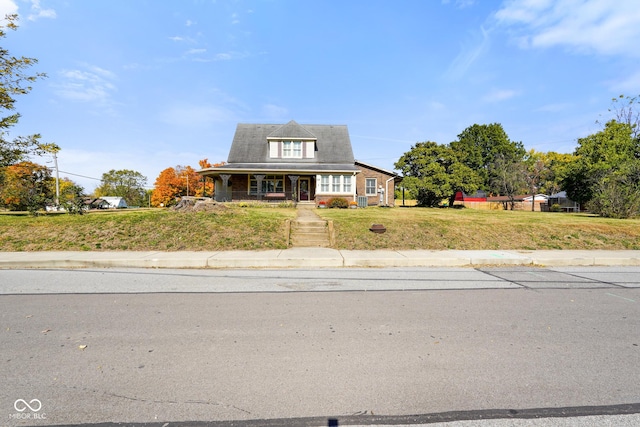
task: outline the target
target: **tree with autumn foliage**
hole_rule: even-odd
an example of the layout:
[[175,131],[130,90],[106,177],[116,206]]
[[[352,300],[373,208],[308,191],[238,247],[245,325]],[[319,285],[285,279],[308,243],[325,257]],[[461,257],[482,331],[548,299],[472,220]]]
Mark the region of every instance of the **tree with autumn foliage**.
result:
[[[194,196],[198,197],[209,196],[213,195],[213,182],[208,182],[204,183],[202,179],[197,173],[195,169],[190,166],[179,166],[168,168],[162,171],[155,181],[153,193],[151,199],[152,206],[157,207],[163,206],[167,207],[175,205],[180,197],[187,196]],[[199,166],[203,169],[222,165],[225,163],[210,164],[207,159],[199,160]]]
[[16,211],[25,210],[35,215],[40,210],[44,209],[47,203],[51,202],[53,197],[52,187],[52,178],[49,169],[46,167],[29,161],[25,161],[8,166],[4,169],[4,179],[3,184],[0,188],[0,205],[10,210]]
[[151,198],[151,205],[155,207],[168,207],[176,204],[176,198],[180,191],[180,186],[181,182],[176,173],[176,170],[172,167],[162,170],[154,184],[154,189]]

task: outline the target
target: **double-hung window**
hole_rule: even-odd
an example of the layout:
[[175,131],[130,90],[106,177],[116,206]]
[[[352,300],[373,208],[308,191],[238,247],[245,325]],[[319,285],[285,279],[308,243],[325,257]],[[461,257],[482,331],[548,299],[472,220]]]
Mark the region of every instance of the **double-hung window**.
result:
[[324,175],[322,176],[321,177],[321,192],[329,193],[329,176]]
[[282,141],[282,158],[302,158],[302,141]]
[[375,196],[377,193],[377,179],[375,178],[366,178],[365,183],[365,194],[368,196]]
[[343,191],[346,193],[351,193],[352,189],[351,188],[351,181],[352,177],[347,175],[346,174],[343,178]]
[[332,179],[332,190],[334,193],[338,193],[341,192],[341,176],[333,176]]

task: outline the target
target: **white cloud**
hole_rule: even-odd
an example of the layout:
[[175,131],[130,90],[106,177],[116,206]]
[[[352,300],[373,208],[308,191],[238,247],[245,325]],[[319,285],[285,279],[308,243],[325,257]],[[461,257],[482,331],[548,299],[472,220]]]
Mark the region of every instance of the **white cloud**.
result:
[[610,87],[613,91],[627,94],[632,95],[640,93],[640,71],[638,71],[619,81],[611,82]]
[[206,53],[206,49],[200,48],[191,48],[193,49],[189,49],[186,53],[188,55],[194,55],[199,54]]
[[475,34],[472,42],[467,45],[462,47],[461,53],[454,59],[448,70],[449,75],[455,79],[462,77],[466,72],[482,55],[488,51],[490,44],[489,32],[482,26],[480,29],[480,34]]
[[500,89],[495,89],[488,93],[482,99],[487,102],[498,102],[507,100],[519,95],[519,91]]
[[249,56],[249,54],[247,53],[231,51],[232,52],[220,53],[216,54],[214,58],[214,60],[219,61],[223,61],[234,60],[243,59]]
[[48,9],[42,8],[41,3],[40,5],[40,0],[31,0],[32,5],[31,6],[31,12],[28,17],[29,20],[34,21],[41,18],[45,18],[56,19],[57,15],[55,10],[50,8]]
[[63,98],[74,101],[91,103],[101,107],[109,107],[114,104],[111,97],[117,88],[113,82],[116,78],[115,74],[108,70],[93,65],[83,64],[81,69],[63,70],[60,73],[60,81],[52,83],[56,93]]
[[[459,9],[463,9],[474,5],[475,1],[476,0],[455,0],[455,7]],[[451,0],[442,0],[442,4],[447,4],[451,3]]]
[[14,14],[18,12],[18,7],[14,0],[0,0],[0,21],[3,21],[5,16],[10,14]]
[[640,8],[635,0],[622,0],[616,1],[604,0],[510,0],[493,16],[498,23],[506,26],[515,31],[515,35],[522,47],[545,48],[556,46],[565,46],[582,53],[595,53],[609,55],[640,56],[640,51],[637,47],[640,36]]

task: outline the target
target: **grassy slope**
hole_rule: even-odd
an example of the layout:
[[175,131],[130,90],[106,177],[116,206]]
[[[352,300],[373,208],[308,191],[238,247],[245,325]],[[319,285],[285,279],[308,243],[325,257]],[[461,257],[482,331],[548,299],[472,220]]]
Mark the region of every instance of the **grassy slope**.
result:
[[[568,214],[514,211],[487,211],[467,209],[386,208],[368,208],[353,210],[326,209],[318,212],[324,219],[333,219],[336,230],[338,249],[366,249],[382,247],[397,249],[556,249],[640,249],[640,220],[616,220],[600,218],[583,214]],[[377,234],[365,231],[374,223],[382,223],[387,229],[386,234]]]
[[[363,209],[325,209],[316,211],[320,216],[334,221],[338,249],[636,249],[640,249],[640,220],[615,220],[599,218],[583,214],[556,214],[552,213],[411,208],[367,208]],[[284,221],[296,216],[295,208],[242,208],[237,206],[217,209],[212,212],[176,212],[168,210],[112,211],[76,216],[60,214],[31,217],[24,215],[0,215],[0,251],[79,250],[156,250],[163,251],[196,250],[270,249],[287,247],[284,237]],[[374,234],[367,230],[373,223],[383,223],[388,231],[384,234]]]
[[0,215],[0,251],[80,250],[154,250],[167,251],[190,250],[264,249],[285,248],[284,225],[285,219],[295,217],[294,209],[246,209],[218,209],[214,212],[178,212],[166,210],[114,211],[102,212],[79,216],[60,214],[35,217],[7,215]]

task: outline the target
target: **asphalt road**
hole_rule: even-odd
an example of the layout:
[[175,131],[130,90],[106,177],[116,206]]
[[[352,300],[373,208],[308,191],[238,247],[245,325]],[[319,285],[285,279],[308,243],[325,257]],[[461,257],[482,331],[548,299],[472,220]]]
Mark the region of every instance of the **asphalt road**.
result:
[[620,422],[637,423],[640,404],[640,268],[591,268],[552,269],[498,268],[469,269],[291,270],[184,271],[180,270],[6,270],[0,271],[0,425],[67,425],[108,422],[139,423],[143,425],[205,425],[196,421],[233,421],[223,425],[349,425],[427,423],[441,421],[507,418],[606,416]]

